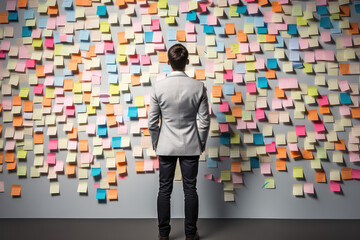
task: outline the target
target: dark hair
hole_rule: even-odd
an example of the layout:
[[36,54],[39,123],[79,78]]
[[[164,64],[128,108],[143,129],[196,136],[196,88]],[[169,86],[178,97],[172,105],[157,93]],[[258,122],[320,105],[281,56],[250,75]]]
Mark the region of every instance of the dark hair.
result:
[[174,71],[177,70],[182,70],[184,69],[187,62],[188,56],[188,52],[186,48],[181,44],[175,44],[169,49],[168,54],[168,58],[171,66]]

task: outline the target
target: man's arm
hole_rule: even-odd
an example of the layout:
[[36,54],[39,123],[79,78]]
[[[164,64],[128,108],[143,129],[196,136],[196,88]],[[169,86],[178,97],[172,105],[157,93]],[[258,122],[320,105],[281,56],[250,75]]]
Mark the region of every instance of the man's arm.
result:
[[203,88],[203,92],[200,104],[198,111],[199,122],[198,129],[199,134],[201,143],[201,147],[202,153],[205,149],[206,143],[208,135],[210,124],[209,105],[208,103],[207,90],[204,83]]
[[151,136],[152,144],[154,150],[156,150],[159,135],[160,131],[159,122],[159,117],[161,114],[160,106],[159,106],[157,97],[156,96],[154,87],[152,87],[151,90],[150,99],[150,103],[148,115],[148,129]]

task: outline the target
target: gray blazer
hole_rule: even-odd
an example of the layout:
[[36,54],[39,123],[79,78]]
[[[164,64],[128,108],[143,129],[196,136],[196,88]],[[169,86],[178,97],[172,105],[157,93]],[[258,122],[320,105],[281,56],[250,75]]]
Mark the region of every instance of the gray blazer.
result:
[[[157,155],[176,155],[180,156],[191,155],[200,155],[204,151],[208,135],[210,122],[208,99],[205,84],[197,80],[188,77],[185,72],[179,71],[174,71],[164,79],[158,81],[153,85],[151,93],[148,117],[148,127],[152,142],[153,147]],[[198,113],[199,126],[197,126],[196,117]],[[159,128],[159,116],[161,116],[161,123]]]

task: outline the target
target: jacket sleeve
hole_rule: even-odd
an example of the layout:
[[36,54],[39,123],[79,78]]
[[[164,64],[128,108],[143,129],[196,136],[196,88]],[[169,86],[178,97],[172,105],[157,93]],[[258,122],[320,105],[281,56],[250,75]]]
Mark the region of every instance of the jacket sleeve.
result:
[[205,149],[206,143],[208,136],[210,124],[209,105],[208,103],[207,90],[204,83],[202,91],[202,95],[199,108],[198,111],[198,115],[199,121],[198,130],[200,138],[201,143],[201,147],[202,153]]
[[155,93],[155,87],[152,87],[151,90],[150,99],[150,103],[148,115],[148,128],[151,138],[153,149],[156,150],[159,135],[160,131],[159,122],[159,117],[161,114],[160,106],[159,105],[158,100]]

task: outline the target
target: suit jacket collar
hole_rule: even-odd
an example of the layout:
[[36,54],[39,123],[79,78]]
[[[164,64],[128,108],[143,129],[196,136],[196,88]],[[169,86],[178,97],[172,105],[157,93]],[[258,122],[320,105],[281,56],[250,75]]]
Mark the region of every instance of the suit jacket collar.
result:
[[183,71],[172,71],[168,76],[168,77],[177,76],[184,76],[188,77],[186,73]]

